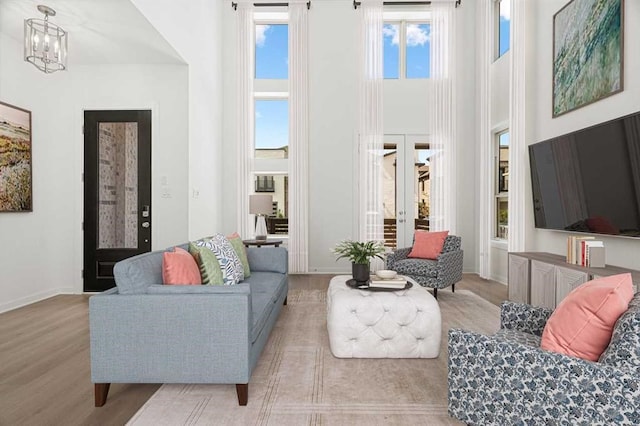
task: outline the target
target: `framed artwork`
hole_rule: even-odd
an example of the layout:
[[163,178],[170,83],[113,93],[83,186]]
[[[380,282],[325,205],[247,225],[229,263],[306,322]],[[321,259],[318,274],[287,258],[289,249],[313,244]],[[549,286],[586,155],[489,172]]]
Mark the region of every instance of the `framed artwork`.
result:
[[0,102],[0,212],[32,212],[32,149],[31,112],[5,103]]
[[622,91],[623,87],[623,52],[624,0],[572,0],[555,14],[553,20],[553,95],[552,116],[556,117]]

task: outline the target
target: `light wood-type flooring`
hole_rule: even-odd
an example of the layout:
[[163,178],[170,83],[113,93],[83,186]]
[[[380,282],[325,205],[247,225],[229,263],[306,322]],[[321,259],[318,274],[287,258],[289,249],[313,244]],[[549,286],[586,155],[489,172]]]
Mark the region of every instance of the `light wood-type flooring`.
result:
[[[94,407],[93,385],[90,378],[88,311],[88,295],[60,295],[0,315],[0,425],[124,425],[160,386],[160,384],[111,384],[106,406],[99,408]],[[463,281],[456,285],[456,289],[468,289],[494,304],[498,305],[507,298],[507,287],[499,283],[483,280],[474,274],[465,274]],[[331,275],[291,275],[290,286],[312,286],[318,289],[326,289]]]

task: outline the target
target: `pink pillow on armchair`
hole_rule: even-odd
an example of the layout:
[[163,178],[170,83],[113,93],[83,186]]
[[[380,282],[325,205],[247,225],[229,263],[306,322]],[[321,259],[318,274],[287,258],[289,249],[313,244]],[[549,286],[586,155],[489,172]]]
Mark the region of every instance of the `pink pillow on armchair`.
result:
[[431,232],[416,230],[414,236],[414,243],[411,251],[408,256],[410,258],[419,258],[436,260],[441,252],[445,241],[450,231]]
[[633,298],[633,287],[631,274],[627,273],[596,279],[585,283],[576,288],[565,297],[557,307],[547,322],[543,331],[541,342],[541,348],[547,350],[572,356],[596,362],[609,344],[614,326],[620,315],[627,310],[629,301]]
[[175,246],[174,252],[167,252],[163,253],[162,275],[164,284],[177,285],[185,285],[202,284],[199,267],[191,254],[185,250]]

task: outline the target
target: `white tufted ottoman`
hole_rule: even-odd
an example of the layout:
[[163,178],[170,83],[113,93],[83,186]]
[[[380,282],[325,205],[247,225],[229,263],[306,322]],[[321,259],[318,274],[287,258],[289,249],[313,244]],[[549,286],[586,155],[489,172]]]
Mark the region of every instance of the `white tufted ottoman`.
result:
[[351,276],[336,276],[331,279],[327,299],[327,324],[331,350],[334,356],[340,358],[435,358],[439,356],[441,335],[441,316],[438,303],[427,290],[411,280],[413,287],[407,290],[388,292],[374,292],[349,288],[345,283]]

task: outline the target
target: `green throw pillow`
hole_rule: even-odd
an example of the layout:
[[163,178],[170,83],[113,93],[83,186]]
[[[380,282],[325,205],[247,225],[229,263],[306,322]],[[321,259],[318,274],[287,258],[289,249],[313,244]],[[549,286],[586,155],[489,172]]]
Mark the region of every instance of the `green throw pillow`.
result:
[[236,233],[235,233],[227,237],[243,266],[244,272],[244,278],[248,278],[250,275],[250,269],[248,260],[244,244],[240,236]]
[[192,243],[189,243],[189,252],[193,255],[200,270],[203,285],[223,285],[223,274],[215,254],[210,250],[205,247],[199,247]]

